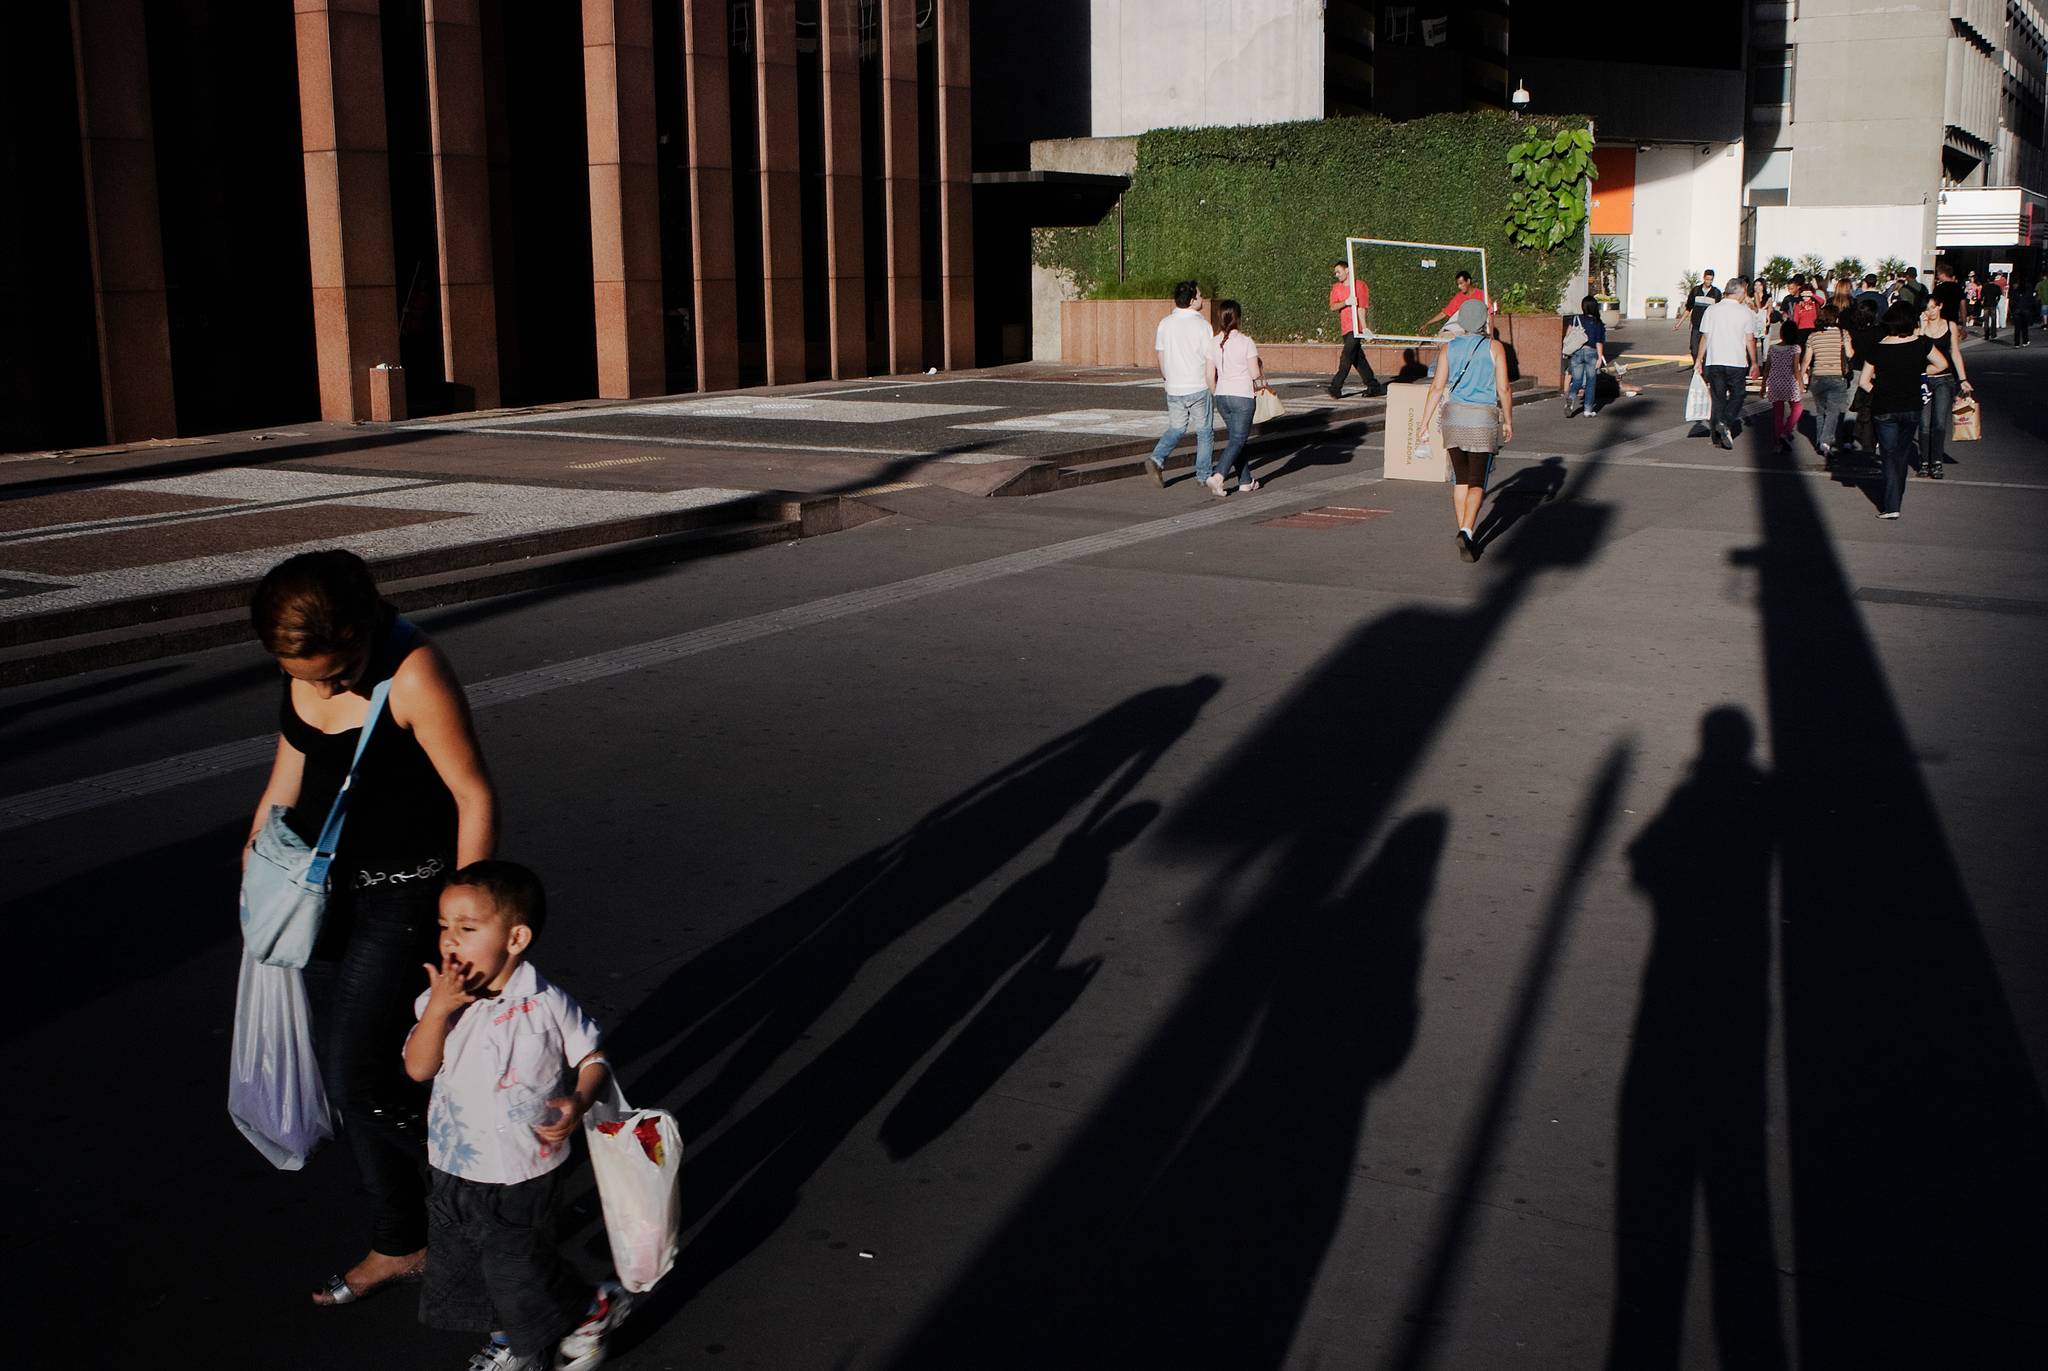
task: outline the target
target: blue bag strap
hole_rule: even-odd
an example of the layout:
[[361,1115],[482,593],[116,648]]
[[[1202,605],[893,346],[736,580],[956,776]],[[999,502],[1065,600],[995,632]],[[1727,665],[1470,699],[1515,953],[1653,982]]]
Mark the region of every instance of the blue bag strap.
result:
[[391,672],[373,688],[370,704],[350,766],[323,825],[307,875],[308,882],[316,886],[325,886],[346,817],[350,789],[375,727],[382,715],[397,667],[410,646],[416,631],[409,621],[401,617],[396,619],[390,645],[396,659]]

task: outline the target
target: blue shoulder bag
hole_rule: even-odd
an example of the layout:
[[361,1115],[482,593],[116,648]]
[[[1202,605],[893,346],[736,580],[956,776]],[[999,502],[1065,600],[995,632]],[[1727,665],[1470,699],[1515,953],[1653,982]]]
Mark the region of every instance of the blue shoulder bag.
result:
[[[329,897],[330,870],[346,817],[351,788],[371,736],[385,708],[392,677],[387,676],[375,686],[352,761],[314,846],[309,846],[285,821],[287,807],[274,804],[251,846],[241,885],[240,917],[245,946],[253,959],[270,966],[303,968],[309,961]],[[392,646],[401,656],[411,637],[411,625],[399,619]]]

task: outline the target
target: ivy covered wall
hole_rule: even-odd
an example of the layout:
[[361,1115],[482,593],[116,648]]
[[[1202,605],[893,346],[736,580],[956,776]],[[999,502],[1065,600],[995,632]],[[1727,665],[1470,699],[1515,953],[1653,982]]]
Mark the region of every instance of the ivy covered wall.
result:
[[[1093,226],[1039,229],[1034,234],[1034,263],[1067,271],[1084,294],[1159,294],[1173,280],[1194,277],[1217,297],[1235,297],[1245,306],[1247,331],[1264,340],[1335,340],[1336,317],[1327,307],[1331,260],[1342,257],[1346,236],[1476,245],[1486,250],[1493,298],[1505,308],[1552,312],[1581,259],[1583,225],[1548,253],[1514,246],[1505,214],[1519,183],[1510,178],[1509,151],[1533,137],[1587,127],[1584,118],[1515,119],[1490,111],[1396,122],[1366,117],[1247,127],[1158,130],[1139,138],[1133,182],[1124,197],[1124,288],[1118,289],[1116,211]],[[1407,332],[1440,307],[1450,293],[1449,270],[1441,278],[1417,275],[1371,280],[1374,328],[1386,333]]]

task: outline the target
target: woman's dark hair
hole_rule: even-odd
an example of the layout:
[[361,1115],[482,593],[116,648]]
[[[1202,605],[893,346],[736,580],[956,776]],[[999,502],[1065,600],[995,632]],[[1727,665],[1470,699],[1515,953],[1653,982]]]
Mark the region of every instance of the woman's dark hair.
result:
[[1845,319],[1845,325],[1853,330],[1866,330],[1876,326],[1878,319],[1877,309],[1870,300],[1863,298],[1853,300]]
[[1582,298],[1581,307],[1581,314],[1588,316],[1596,316],[1599,312],[1599,303],[1596,296],[1589,294]]
[[1174,297],[1177,308],[1187,308],[1200,293],[1199,284],[1193,280],[1184,280],[1176,284],[1174,288]]
[[1879,322],[1886,336],[1909,336],[1918,330],[1920,314],[1911,304],[1899,302],[1888,307]]
[[535,872],[519,863],[496,859],[484,859],[460,868],[447,879],[448,888],[471,887],[482,891],[510,925],[526,925],[536,938],[543,931],[547,917],[547,904],[544,886]]
[[368,643],[376,632],[383,605],[369,567],[357,554],[338,548],[294,555],[270,570],[262,579],[252,599],[250,611],[253,628],[266,650],[279,658],[299,658],[349,652]]
[[1219,348],[1227,343],[1230,335],[1238,328],[1241,317],[1241,307],[1235,299],[1224,299],[1215,302],[1216,320],[1220,327]]
[[1833,328],[1838,326],[1843,316],[1843,312],[1836,304],[1830,303],[1822,306],[1816,318],[1817,328]]
[[1799,343],[1801,331],[1796,323],[1788,318],[1780,325],[1779,334],[1781,342],[1795,345]]

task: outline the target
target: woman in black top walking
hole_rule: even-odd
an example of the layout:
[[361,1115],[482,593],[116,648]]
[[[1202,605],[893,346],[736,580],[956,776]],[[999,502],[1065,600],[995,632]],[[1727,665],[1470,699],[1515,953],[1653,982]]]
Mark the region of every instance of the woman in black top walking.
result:
[[285,674],[279,706],[280,737],[270,778],[256,808],[251,842],[274,806],[284,806],[293,831],[313,843],[349,768],[375,687],[388,678],[392,686],[352,784],[350,809],[331,871],[333,893],[306,976],[323,1083],[341,1121],[371,1203],[370,1251],[312,1295],[316,1305],[346,1305],[425,1267],[425,1090],[405,1077],[399,1049],[411,1024],[422,964],[438,961],[437,895],[449,870],[491,856],[496,842],[496,797],[477,744],[464,694],[442,652],[381,600],[367,565],[351,552],[331,550],[293,556],[266,574],[251,604],[253,628]]
[[1869,392],[1883,466],[1883,491],[1879,519],[1898,519],[1912,446],[1921,420],[1921,382],[1934,341],[1921,333],[1919,315],[1912,305],[1900,302],[1888,308],[1882,320],[1884,337],[1868,349],[1861,386]]

